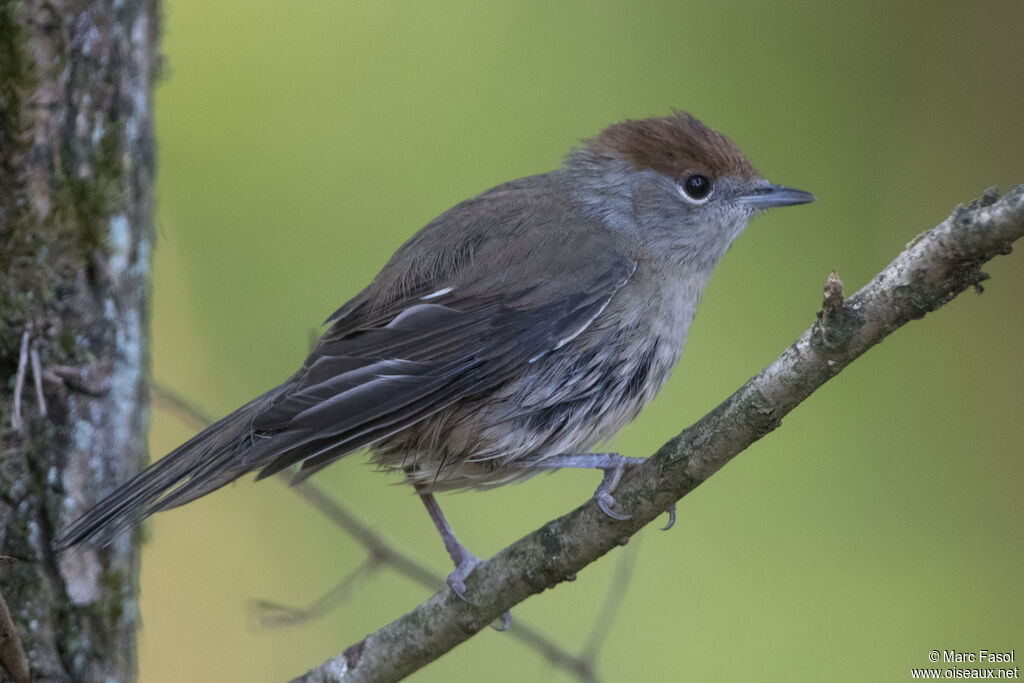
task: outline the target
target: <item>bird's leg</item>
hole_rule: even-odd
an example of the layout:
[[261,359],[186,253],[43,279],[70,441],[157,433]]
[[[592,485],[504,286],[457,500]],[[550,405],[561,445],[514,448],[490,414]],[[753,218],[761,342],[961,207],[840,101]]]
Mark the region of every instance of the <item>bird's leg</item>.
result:
[[631,515],[614,510],[616,503],[613,495],[624,473],[643,462],[644,458],[627,457],[616,453],[594,453],[592,454],[567,454],[544,457],[522,463],[531,468],[559,469],[566,468],[600,469],[604,474],[601,482],[595,491],[594,497],[598,506],[607,516],[617,520],[628,520]]
[[[608,517],[618,520],[626,520],[632,518],[629,514],[616,511],[614,493],[620,482],[623,474],[642,463],[647,458],[629,457],[614,453],[596,453],[592,454],[566,454],[542,457],[532,460],[518,461],[516,465],[531,469],[537,468],[552,469],[572,468],[599,469],[603,471],[604,475],[601,482],[595,491],[594,497],[598,506]],[[663,529],[667,530],[675,524],[676,512],[674,503],[669,510],[669,521]]]
[[[417,491],[438,531],[442,537],[446,548],[455,566],[454,570],[447,578],[447,583],[460,599],[472,605],[466,596],[465,578],[482,562],[458,541],[451,527],[432,493],[426,492],[424,487],[416,486]],[[511,623],[510,611],[505,611],[492,626],[496,631],[507,631]]]
[[417,486],[416,489],[438,531],[455,566],[454,570],[447,578],[447,584],[464,602],[470,602],[466,596],[465,579],[481,561],[458,541],[451,527],[432,493],[426,491],[423,487]]

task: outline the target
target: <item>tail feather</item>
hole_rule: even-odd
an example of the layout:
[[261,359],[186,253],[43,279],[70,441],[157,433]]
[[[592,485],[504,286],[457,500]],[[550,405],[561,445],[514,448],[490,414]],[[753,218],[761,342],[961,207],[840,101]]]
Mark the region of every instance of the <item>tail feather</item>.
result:
[[107,544],[119,533],[137,524],[152,513],[181,505],[220,488],[247,472],[251,468],[240,466],[242,452],[252,445],[251,419],[273,398],[275,390],[256,399],[212,425],[120,486],[60,532],[54,544],[60,550],[87,540]]

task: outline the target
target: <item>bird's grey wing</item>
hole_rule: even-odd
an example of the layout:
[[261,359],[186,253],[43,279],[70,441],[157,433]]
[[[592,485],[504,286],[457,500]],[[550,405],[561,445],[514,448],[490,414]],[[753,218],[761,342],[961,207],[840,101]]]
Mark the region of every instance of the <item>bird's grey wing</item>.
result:
[[348,453],[408,427],[465,398],[489,391],[582,332],[632,274],[635,265],[626,258],[611,258],[604,269],[587,268],[589,277],[561,277],[557,287],[551,280],[504,295],[453,290],[428,301],[412,300],[386,324],[368,329],[344,320],[344,333],[331,328],[289,386],[252,420],[253,446],[244,454],[244,469],[260,469],[263,478],[299,462],[308,473]]
[[[107,539],[153,512],[185,504],[255,469],[266,475],[300,462],[308,473],[345,454],[417,423],[458,400],[491,390],[579,333],[596,318],[636,268],[629,251],[614,241],[622,238],[572,218],[550,185],[558,179],[551,174],[516,180],[461,204],[426,226],[400,248],[370,286],[342,307],[329,320],[330,326],[299,373],[206,429],[122,485],[61,532],[58,542],[63,548],[89,538]],[[533,233],[523,236],[524,226],[531,226]]]

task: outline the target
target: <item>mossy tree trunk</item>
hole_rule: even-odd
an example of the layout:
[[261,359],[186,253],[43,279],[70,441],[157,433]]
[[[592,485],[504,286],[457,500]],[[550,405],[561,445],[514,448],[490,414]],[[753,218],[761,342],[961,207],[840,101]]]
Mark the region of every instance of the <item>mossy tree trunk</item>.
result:
[[0,680],[133,680],[136,668],[138,558],[136,539],[125,538],[105,548],[75,549],[57,556],[50,547],[54,532],[103,494],[138,470],[146,455],[149,287],[154,155],[151,88],[159,68],[157,0],[0,0],[0,422],[0,556],[0,591],[10,619],[0,615]]

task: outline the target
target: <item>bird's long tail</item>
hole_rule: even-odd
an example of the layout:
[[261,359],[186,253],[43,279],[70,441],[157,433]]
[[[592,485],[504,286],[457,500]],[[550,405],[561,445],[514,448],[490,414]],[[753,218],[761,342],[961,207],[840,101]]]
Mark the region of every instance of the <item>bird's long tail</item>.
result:
[[257,398],[209,427],[120,486],[60,532],[55,542],[58,550],[89,540],[105,544],[120,532],[136,524],[152,513],[182,505],[226,485],[251,469],[242,465],[242,456],[257,437],[253,435],[251,427],[252,417],[265,407],[279,389],[275,389]]

